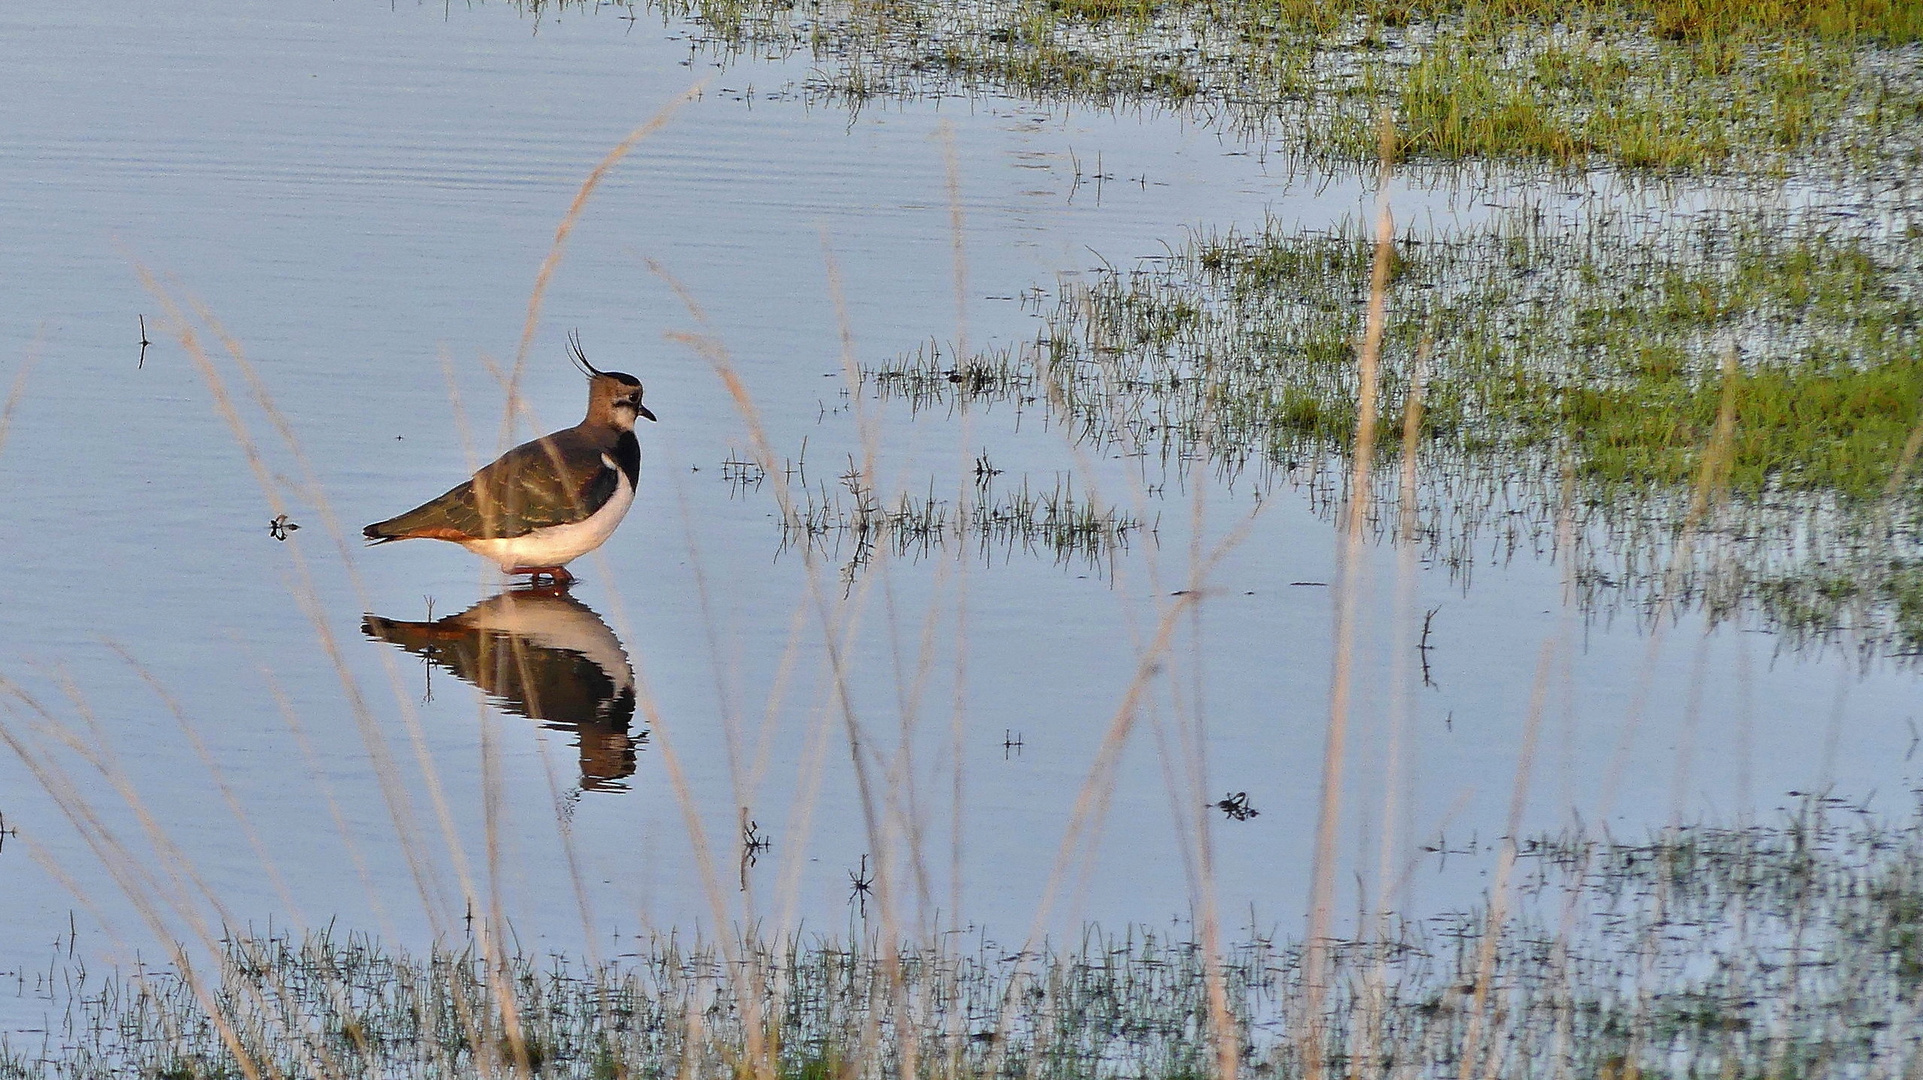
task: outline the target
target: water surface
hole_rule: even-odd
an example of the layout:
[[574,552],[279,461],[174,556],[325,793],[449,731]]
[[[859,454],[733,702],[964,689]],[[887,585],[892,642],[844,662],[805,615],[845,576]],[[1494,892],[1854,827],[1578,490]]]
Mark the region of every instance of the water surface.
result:
[[[1337,533],[1297,486],[1255,491],[1079,446],[1042,405],[952,416],[850,393],[843,363],[879,361],[925,344],[1014,342],[1034,335],[1040,309],[1018,298],[1099,265],[1157,258],[1189,228],[1255,227],[1268,215],[1313,225],[1368,211],[1370,193],[1353,178],[1292,174],[1191,119],[949,99],[845,110],[809,103],[805,60],[714,64],[675,27],[598,12],[529,21],[510,9],[331,4],[249,11],[112,4],[1,13],[1,276],[0,379],[32,364],[0,461],[0,674],[18,688],[4,722],[43,749],[48,723],[74,734],[51,790],[12,754],[0,755],[0,925],[10,1027],[34,1027],[42,1002],[32,974],[71,925],[109,961],[194,929],[133,886],[234,924],[338,922],[411,941],[464,932],[461,877],[507,910],[523,943],[618,949],[623,935],[758,917],[835,932],[880,914],[851,901],[851,876],[889,856],[904,918],[983,926],[1010,940],[1041,927],[1185,919],[1210,896],[1237,922],[1297,933],[1306,901],[1331,684]],[[1904,805],[1915,775],[1914,675],[1683,615],[1654,636],[1636,619],[1586,620],[1563,604],[1563,571],[1544,554],[1487,552],[1471,586],[1372,544],[1364,570],[1342,859],[1373,879],[1385,827],[1412,907],[1461,905],[1480,891],[1507,818],[1525,726],[1540,717],[1524,826],[1584,821],[1631,834],[1677,820],[1738,820],[1818,789],[1873,807]],[[527,355],[525,435],[573,422],[584,397],[560,343],[576,327],[595,363],[642,377],[652,409],[637,509],[540,629],[442,625],[431,649],[393,627],[515,607],[502,581],[452,546],[417,541],[366,552],[344,536],[438,493],[501,447],[498,366],[513,364],[537,268],[587,172],[625,135],[693,87],[697,96],[608,175],[574,229]],[[728,482],[754,437],[708,358],[669,334],[721,342],[795,482],[833,492],[873,430],[877,491],[961,501],[985,455],[993,493],[1064,485],[1143,524],[1104,560],[952,546],[842,574],[848,552],[784,551],[773,485]],[[293,454],[200,323],[298,532],[271,537],[273,508],[143,271],[178,305],[203,304],[244,350],[300,447]],[[1059,853],[1081,789],[1138,674],[1150,668],[1092,831]],[[1475,215],[1517,191],[1440,186],[1398,196],[1410,219]],[[1198,554],[1245,526],[1160,654],[1145,659]],[[170,846],[161,852],[88,753],[127,781]],[[561,674],[487,666],[514,633]],[[97,807],[112,835],[105,865],[64,816]],[[1435,609],[1427,683],[1405,619]],[[1204,806],[1238,791],[1260,815],[1237,821]],[[772,846],[738,865],[743,814]],[[1198,891],[1198,827],[1208,821],[1213,881]],[[956,239],[946,156],[952,147],[962,231]],[[1530,703],[1545,640],[1551,642],[1540,708]]]

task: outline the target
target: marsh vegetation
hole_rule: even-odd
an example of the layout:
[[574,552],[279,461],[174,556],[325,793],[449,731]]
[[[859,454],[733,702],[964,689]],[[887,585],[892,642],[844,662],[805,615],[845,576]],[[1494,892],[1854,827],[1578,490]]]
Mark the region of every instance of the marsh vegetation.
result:
[[[1425,557],[1468,575],[1484,553],[1549,552],[1558,519],[1573,518],[1575,579],[1587,606],[1656,609],[1665,589],[1721,618],[1754,609],[1797,639],[1851,639],[1871,650],[1912,654],[1923,641],[1923,479],[1913,468],[1923,410],[1923,276],[1913,217],[1784,208],[1642,214],[1522,200],[1469,227],[1403,229],[1395,242],[1376,441],[1393,460],[1412,408],[1420,436],[1413,466]],[[1320,231],[1273,221],[1249,234],[1194,235],[1165,258],[1062,286],[1036,340],[958,360],[924,348],[868,372],[877,393],[915,407],[1047,404],[1092,447],[1149,461],[1150,482],[1203,456],[1231,486],[1301,485],[1328,513],[1348,504],[1343,458],[1357,435],[1356,317],[1368,295],[1373,241],[1360,221]],[[1698,550],[1676,550],[1718,414],[1727,399],[1736,427]],[[1394,520],[1403,478],[1385,468],[1369,496],[1376,526]]]
[[1077,940],[1011,946],[975,930],[892,944],[861,924],[846,936],[735,937],[720,943],[673,935],[623,942],[620,956],[490,955],[457,941],[418,955],[359,936],[234,935],[205,968],[157,967],[103,974],[59,957],[40,978],[69,980],[71,1003],[44,1045],[0,1044],[0,1077],[19,1078],[521,1075],[567,1077],[727,1076],[1130,1077],[1155,1080],[1214,1075],[1217,1040],[1227,1038],[1245,1075],[1291,1077],[1312,1071],[1401,1076],[1727,1076],[1901,1075],[1918,1060],[1916,998],[1923,968],[1923,818],[1890,824],[1813,796],[1771,823],[1726,828],[1674,827],[1640,841],[1614,841],[1574,830],[1427,856],[1499,862],[1516,886],[1509,902],[1416,919],[1386,912],[1333,944],[1322,1013],[1306,1017],[1302,951],[1255,927],[1213,960],[1184,924],[1088,930]]
[[[1914,6],[1885,0],[1826,0],[1816,3],[1659,0],[1482,3],[1475,0],[1283,0],[988,0],[854,4],[826,0],[678,0],[663,9],[694,18],[723,54],[807,53],[822,64],[811,90],[819,97],[848,104],[955,93],[1124,109],[1177,109],[1197,115],[1216,128],[1264,137],[1275,154],[1322,167],[1367,168],[1376,158],[1375,122],[1382,109],[1392,109],[1400,132],[1398,160],[1431,163],[1498,162],[1721,174],[1869,176],[1917,167],[1923,86],[1912,58],[1923,24]],[[519,0],[536,13],[567,4]]]
[[956,492],[937,492],[933,480],[924,494],[901,493],[884,503],[852,462],[832,486],[824,482],[800,489],[800,497],[791,503],[782,522],[783,546],[799,546],[841,562],[843,579],[849,581],[874,562],[879,550],[912,559],[956,548],[971,549],[989,566],[1020,555],[1046,555],[1059,564],[1101,571],[1144,530],[1144,523],[1132,514],[1076,491],[1073,474],[1058,475],[1043,489],[1024,475],[1017,483],[1006,483],[984,454],[976,463],[972,484]]

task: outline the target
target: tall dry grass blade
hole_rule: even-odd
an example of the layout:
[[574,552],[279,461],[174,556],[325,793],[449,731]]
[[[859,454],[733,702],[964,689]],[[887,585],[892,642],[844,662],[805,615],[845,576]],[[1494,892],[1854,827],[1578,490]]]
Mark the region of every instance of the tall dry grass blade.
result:
[[1395,149],[1395,129],[1392,115],[1385,109],[1380,119],[1376,234],[1367,317],[1358,357],[1358,408],[1349,499],[1341,550],[1330,708],[1321,778],[1321,795],[1311,875],[1312,890],[1303,964],[1304,1002],[1300,1035],[1308,1080],[1322,1080],[1325,1068],[1322,1024],[1332,917],[1335,849],[1344,775],[1359,596],[1362,580],[1364,524],[1371,502],[1373,453],[1377,413],[1378,371],[1393,247],[1393,217],[1389,200]]
[[585,179],[558,225],[553,242],[539,269],[530,295],[527,313],[513,366],[506,381],[509,407],[504,414],[501,442],[504,447],[510,442],[521,380],[538,323],[540,311],[547,289],[563,255],[567,241],[594,191],[609,172],[643,140],[666,125],[683,106],[700,98],[708,80],[704,78],[671,100],[606,154]]
[[[672,733],[646,687],[645,675],[636,671],[638,708],[645,710],[694,850],[703,890],[718,927],[728,925],[728,906],[709,840],[699,814],[699,806],[674,743]],[[742,1025],[750,1074],[757,1080],[773,1080],[775,1072],[774,1048],[767,1042],[769,1007],[761,992],[762,982],[736,952],[734,940],[723,934],[721,944],[728,961],[728,972],[745,1007]],[[750,425],[751,443],[765,472],[775,477],[774,459],[753,404],[720,343],[707,335],[675,332],[665,336],[688,346],[711,363],[729,390],[738,411]],[[661,265],[650,259],[647,266],[675,292],[699,324],[706,325],[705,315],[691,292]],[[699,1018],[690,1013],[687,1023],[698,1026]],[[692,1042],[697,1027],[689,1027],[688,1036]]]
[[274,676],[262,663],[255,662],[255,669],[275,701],[284,723],[294,737],[311,776],[319,788],[337,832],[353,863],[376,919],[393,937],[394,927],[382,901],[367,860],[354,838],[332,784],[327,777],[319,756],[291,701]]
[[1392,625],[1394,636],[1390,679],[1388,744],[1382,774],[1382,806],[1373,918],[1358,930],[1376,946],[1375,961],[1369,967],[1362,999],[1363,1021],[1354,1060],[1355,1076],[1374,1076],[1380,1068],[1379,1048],[1384,1044],[1388,952],[1384,947],[1390,914],[1400,907],[1400,890],[1391,886],[1399,852],[1405,851],[1412,822],[1407,819],[1414,801],[1401,798],[1407,784],[1405,748],[1414,707],[1410,685],[1414,663],[1424,645],[1415,626],[1419,519],[1417,469],[1425,392],[1433,338],[1425,334],[1418,347],[1404,403],[1398,510],[1396,586]]
[[1681,585],[1686,563],[1696,558],[1695,542],[1706,518],[1726,494],[1734,454],[1736,422],[1736,394],[1742,375],[1733,345],[1727,350],[1722,367],[1722,386],[1717,420],[1705,449],[1692,487],[1690,502],[1678,532],[1678,541],[1663,575],[1663,582],[1651,623],[1650,634],[1624,726],[1600,788],[1597,820],[1605,820],[1626,767],[1631,746],[1647,710],[1649,694],[1667,623]]
[[24,397],[28,377],[37,359],[39,340],[37,336],[34,345],[23,358],[15,374],[4,404],[0,406],[0,450],[4,448],[16,410]]
[[[960,928],[963,884],[964,828],[968,662],[968,559],[959,555],[943,568],[952,567],[954,596],[952,693],[950,715],[950,753],[953,769],[950,798],[949,891],[949,927]],[[957,355],[966,356],[968,347],[966,227],[961,188],[959,157],[952,124],[945,120],[940,128],[950,212],[956,315]],[[965,1017],[955,1009],[948,1032],[950,1049],[947,1065],[950,1078],[959,1074]],[[964,521],[972,509],[973,492],[965,466],[957,471],[957,516]],[[972,445],[973,411],[963,413],[958,444],[964,462]]]
[[[35,778],[131,903],[155,942],[165,949],[247,1080],[278,1077],[270,1062],[257,1062],[218,1003],[214,988],[196,975],[177,931],[166,918],[168,908],[213,952],[218,942],[187,895],[183,878],[165,879],[162,866],[170,867],[169,874],[181,874],[176,855],[162,832],[153,859],[143,859],[105,822],[72,775],[50,756],[38,752],[11,725],[0,720],[0,738]],[[118,782],[111,762],[99,759],[94,748],[61,730],[51,711],[23,689],[0,676],[0,689],[29,707],[58,739],[99,770],[126,797],[133,797],[132,809],[151,837],[157,827],[137,797]]]
[[156,676],[121,644],[109,640],[107,647],[136,673],[173,716],[213,781],[231,815],[258,859],[263,870],[285,908],[299,924],[306,920],[275,860],[236,796],[217,760],[182,705]]
[[[891,1001],[901,1008],[904,990],[900,967],[899,912],[894,887],[898,878],[893,849],[877,813],[877,799],[864,750],[866,746],[865,731],[854,704],[851,672],[841,628],[851,631],[859,606],[844,593],[843,603],[833,603],[814,575],[809,575],[837,710],[847,737],[865,825],[875,863],[874,894],[881,924],[881,949],[885,977],[893,993]],[[824,226],[821,237],[826,284],[837,318],[844,376],[851,393],[853,417],[862,446],[861,481],[866,490],[876,491],[876,469],[879,452],[879,425],[864,408],[858,359],[839,266]],[[902,1059],[897,1066],[903,1076],[919,1076],[918,1043],[911,1024],[901,1042]],[[872,1059],[880,1044],[879,1018],[871,1014],[865,1026],[860,1059]]]
[[[415,831],[411,801],[367,703],[348,668],[326,612],[319,607],[318,592],[298,545],[292,545],[289,552],[295,563],[299,586],[294,591],[294,599],[314,628],[340,679],[368,750],[399,841],[428,914],[439,932],[442,907],[438,885]],[[287,509],[281,491],[236,405],[225,380],[200,343],[198,334],[172,293],[145,267],[136,263],[136,271],[149,291],[161,304],[174,333],[208,387],[217,408],[247,460],[269,505],[278,514]],[[319,506],[331,532],[338,532],[338,526],[324,506]],[[282,418],[282,438],[298,445]]]
[[[1201,601],[1200,589],[1179,595],[1163,611],[1141,651],[1134,671],[1098,745],[1096,755],[1077,793],[1051,872],[1019,955],[1031,955],[1045,936],[1044,931],[1069,869],[1076,864],[1107,805],[1121,753],[1143,713],[1144,700],[1153,681],[1159,675],[1179,626],[1193,605]],[[1246,521],[1207,553],[1197,577],[1205,582],[1222,559],[1246,536],[1249,525]],[[1006,1031],[1007,1006],[999,1030]]]
[[[1496,873],[1489,889],[1485,927],[1481,938],[1468,1018],[1459,1060],[1458,1080],[1471,1080],[1476,1074],[1496,961],[1496,952],[1507,916],[1509,883],[1518,855],[1518,835],[1526,805],[1557,644],[1553,635],[1540,649],[1523,736],[1512,787],[1506,834],[1502,840]],[[1489,1062],[1492,1072],[1498,1061],[1492,1053]]]
[[[449,912],[438,881],[414,830],[410,801],[397,766],[333,630],[308,563],[298,545],[287,546],[297,576],[292,597],[313,628],[348,699],[423,902],[424,911],[437,934],[445,933]],[[194,301],[193,309],[222,343],[255,400],[300,466],[304,492],[338,552],[364,611],[368,608],[366,591],[354,567],[352,551],[295,432],[236,339],[204,304]],[[280,509],[284,502],[258,447],[234,403],[223,376],[200,345],[193,326],[171,294],[142,265],[135,266],[144,283],[158,299],[248,461],[271,508]],[[424,784],[463,896],[471,911],[478,893],[422,725],[402,684],[395,659],[384,651],[381,655]],[[475,1045],[481,1045],[478,1024],[457,986],[456,1008]],[[495,958],[499,951],[491,933],[482,933],[481,946],[485,957]],[[484,1073],[491,1076],[496,1064],[490,1056],[477,1057]]]
[[[279,409],[265,383],[239,343],[208,307],[195,301],[195,311],[217,337],[244,380],[251,395],[300,466],[304,490],[341,557],[364,612],[368,607],[365,589],[355,570],[350,547],[287,415]],[[402,689],[396,662],[389,652],[378,653],[385,669],[447,852],[470,913],[480,897],[440,774],[428,746],[425,731],[407,693]],[[364,741],[379,771],[384,760],[392,767],[391,758],[321,605],[318,588],[298,547],[290,552],[299,577],[294,597],[312,624],[355,711]],[[508,958],[497,908],[486,909],[478,942],[497,999],[511,998],[506,969]],[[508,999],[499,1004],[510,1049],[521,1046],[521,1030],[515,1001]],[[458,983],[454,994],[460,1020],[469,1027],[471,1039],[479,1046],[481,1026]],[[444,901],[423,893],[430,923],[440,932],[448,915]],[[217,398],[227,394],[217,370],[209,362],[201,371],[212,374]],[[495,1054],[477,1058],[485,1075],[491,1075],[497,1063]],[[234,434],[244,446],[252,441],[242,423]],[[230,425],[239,423],[238,413],[229,414]]]

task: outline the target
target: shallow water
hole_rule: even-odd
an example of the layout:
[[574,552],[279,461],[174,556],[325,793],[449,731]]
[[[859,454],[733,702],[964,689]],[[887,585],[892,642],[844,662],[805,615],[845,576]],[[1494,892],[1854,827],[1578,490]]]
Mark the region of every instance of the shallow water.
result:
[[[352,925],[407,940],[465,932],[461,875],[501,901],[523,943],[619,950],[620,935],[759,917],[834,931],[881,912],[851,902],[850,878],[892,851],[904,919],[985,925],[996,935],[1186,917],[1207,894],[1237,923],[1299,934],[1308,887],[1331,679],[1336,532],[1286,485],[1266,499],[1155,663],[1102,804],[1099,838],[1058,859],[1080,790],[1194,554],[1235,531],[1257,507],[1250,491],[1091,458],[1035,407],[954,417],[846,395],[836,282],[855,361],[880,361],[928,341],[1006,342],[1033,335],[1038,311],[1016,298],[1088,267],[1157,256],[1188,227],[1254,227],[1268,214],[1313,225],[1363,211],[1370,194],[1355,180],[1272,171],[1261,155],[1180,117],[1048,112],[1010,102],[945,100],[848,112],[807,103],[803,60],[715,65],[690,51],[685,30],[601,13],[530,21],[509,10],[337,4],[253,12],[109,5],[0,13],[10,60],[0,72],[0,280],[0,380],[32,363],[0,461],[0,673],[126,777],[171,846],[158,854],[107,778],[68,749],[52,793],[12,754],[0,755],[0,946],[6,1027],[35,1026],[46,950],[73,927],[104,960],[148,953],[170,888],[209,920]],[[1562,605],[1561,569],[1531,552],[1480,569],[1466,592],[1439,566],[1402,570],[1387,546],[1367,549],[1338,907],[1353,911],[1353,868],[1373,881],[1385,814],[1415,909],[1466,904],[1493,865],[1531,715],[1541,716],[1523,824],[1552,829],[1576,816],[1629,835],[1673,821],[1764,814],[1809,789],[1900,809],[1915,780],[1914,674],[1823,652],[1784,653],[1771,636],[1683,617],[1654,637],[1632,619],[1588,624]],[[485,652],[443,637],[432,662],[362,631],[364,617],[421,622],[490,604],[504,583],[456,548],[422,541],[367,551],[335,537],[436,494],[497,448],[502,395],[488,365],[512,364],[536,271],[581,180],[622,137],[693,86],[699,94],[612,171],[583,214],[548,293],[523,384],[536,429],[572,422],[582,395],[560,341],[577,327],[594,362],[642,377],[652,410],[637,508],[537,634],[592,717],[584,729],[459,656]],[[753,449],[747,426],[707,358],[664,334],[698,330],[726,344],[773,447],[832,489],[874,424],[881,490],[957,497],[978,454],[1002,470],[995,488],[1075,486],[1149,524],[1105,563],[1017,553],[884,559],[843,587],[840,561],[783,548],[771,480],[742,489],[723,466]],[[273,539],[271,506],[140,268],[177,302],[202,301],[244,348],[301,448],[294,456],[223,360],[243,417],[299,531]],[[115,836],[106,867],[71,828],[62,808],[97,807]],[[1405,214],[1479,213],[1485,193],[1404,194]],[[965,279],[960,317],[945,146],[956,159]],[[42,717],[16,695],[1,720],[43,748]],[[1435,608],[1426,687],[1406,618]],[[1196,821],[1209,820],[1214,884],[1198,895]],[[737,866],[742,810],[773,846]],[[366,727],[399,765],[376,765],[344,684],[364,696]],[[1260,815],[1238,822],[1202,806],[1240,790]],[[850,734],[862,742],[872,807],[865,815]],[[1539,713],[1530,698],[1545,640],[1551,648]],[[836,641],[848,697],[837,695],[825,642]],[[703,328],[652,260],[700,305]],[[192,937],[191,922],[162,914],[169,936]],[[177,701],[193,739],[142,674]],[[472,683],[523,705],[491,708]]]

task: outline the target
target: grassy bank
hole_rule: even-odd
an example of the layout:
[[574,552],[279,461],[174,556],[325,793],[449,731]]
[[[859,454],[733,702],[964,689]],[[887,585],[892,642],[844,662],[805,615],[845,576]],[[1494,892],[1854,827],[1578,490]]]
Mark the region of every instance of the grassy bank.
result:
[[[471,950],[439,949],[418,957],[359,937],[235,937],[203,973],[157,970],[79,979],[45,1048],[14,1042],[0,1054],[0,1077],[422,1076],[1135,1077],[1163,1080],[1214,1075],[1208,955],[1180,930],[1138,928],[1023,953],[965,934],[888,950],[873,938],[737,938],[723,947],[663,937],[614,962],[519,955],[488,964]],[[1335,945],[1324,1014],[1306,1022],[1299,950],[1260,934],[1218,956],[1241,1069],[1254,1076],[1344,1075],[1631,1076],[1900,1075],[1919,1061],[1913,1010],[1923,979],[1923,829],[1916,820],[1891,824],[1815,798],[1768,827],[1672,829],[1640,843],[1570,833],[1436,854],[1513,866],[1498,904],[1421,919],[1385,917]]]

